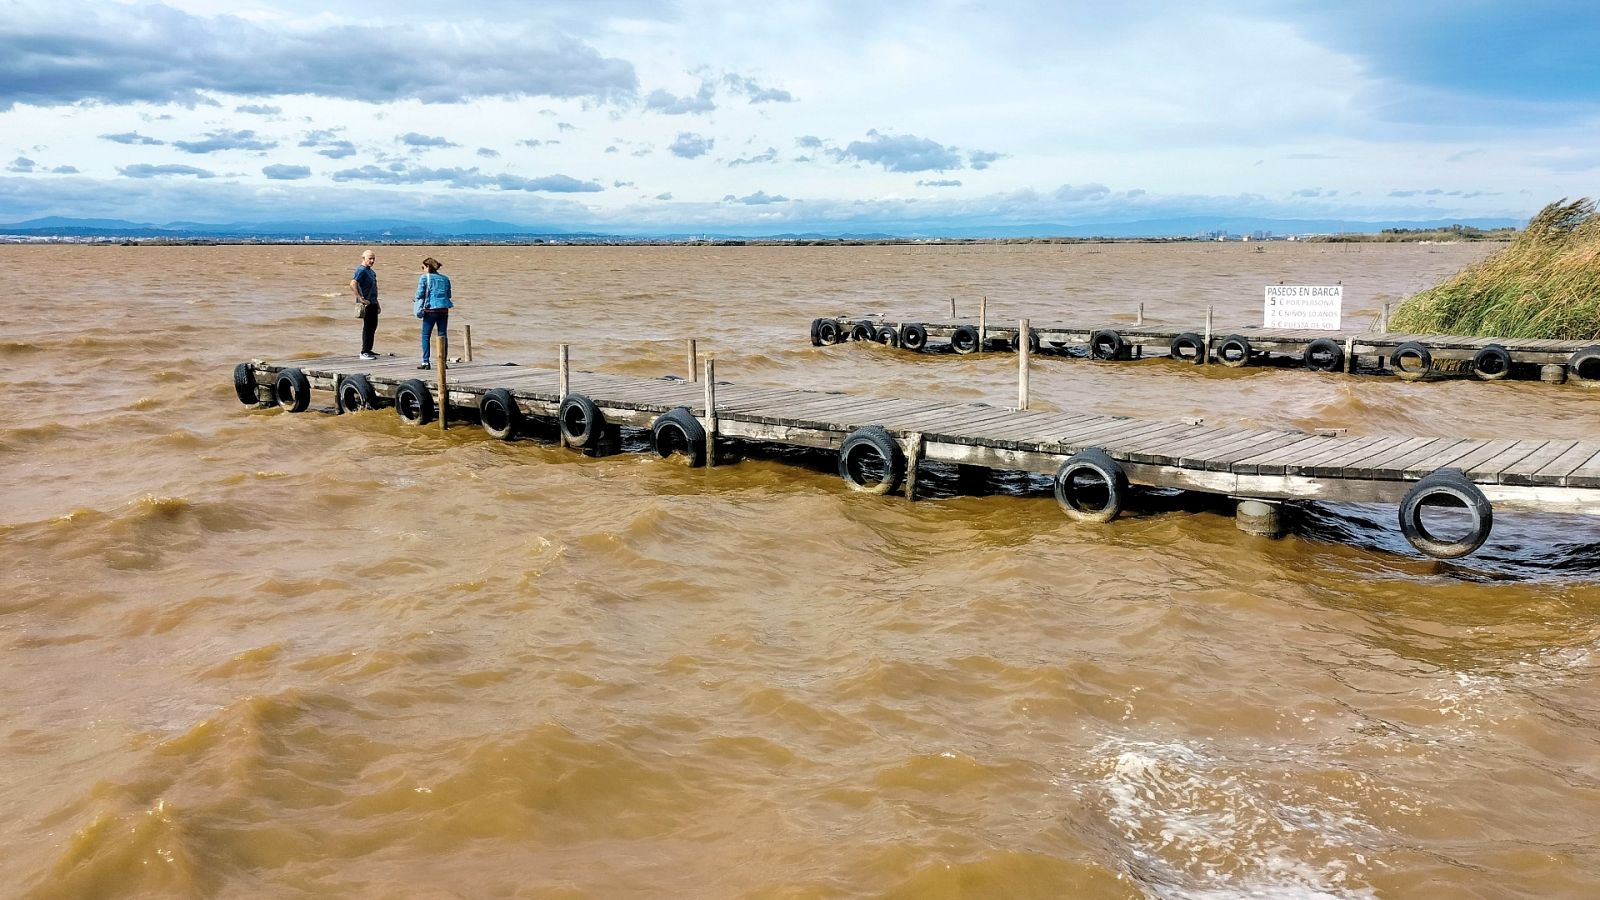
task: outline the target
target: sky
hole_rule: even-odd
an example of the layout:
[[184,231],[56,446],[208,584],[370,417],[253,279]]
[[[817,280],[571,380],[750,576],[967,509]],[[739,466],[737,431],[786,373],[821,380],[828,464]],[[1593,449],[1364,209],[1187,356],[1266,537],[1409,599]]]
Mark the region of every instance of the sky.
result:
[[1600,4],[1589,2],[1306,2],[1114,3],[917,0],[767,2],[596,0],[414,2],[0,0],[0,223],[50,216],[204,223],[494,220],[537,228],[635,233],[832,233],[1206,217],[1337,218],[1357,221],[1525,217],[1556,198],[1600,195]]

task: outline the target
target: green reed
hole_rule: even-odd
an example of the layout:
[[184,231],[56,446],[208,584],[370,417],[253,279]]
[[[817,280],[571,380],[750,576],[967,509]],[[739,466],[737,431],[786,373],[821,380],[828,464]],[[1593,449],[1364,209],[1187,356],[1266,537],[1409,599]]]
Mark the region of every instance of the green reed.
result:
[[1547,205],[1507,247],[1436,286],[1405,299],[1389,320],[1389,331],[1568,340],[1600,340],[1600,218],[1593,200],[1582,198],[1570,202],[1565,199]]

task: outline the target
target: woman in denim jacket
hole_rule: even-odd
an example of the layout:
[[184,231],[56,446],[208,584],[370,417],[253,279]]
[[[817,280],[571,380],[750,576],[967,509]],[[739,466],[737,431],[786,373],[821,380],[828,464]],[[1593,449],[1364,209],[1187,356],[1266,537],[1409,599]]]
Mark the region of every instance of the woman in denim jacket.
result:
[[448,354],[447,329],[449,309],[453,307],[450,280],[438,272],[442,264],[431,256],[422,261],[424,271],[419,279],[414,306],[415,314],[422,320],[421,337],[422,362],[418,369],[431,369],[430,354],[430,337],[434,327],[438,329],[442,359]]

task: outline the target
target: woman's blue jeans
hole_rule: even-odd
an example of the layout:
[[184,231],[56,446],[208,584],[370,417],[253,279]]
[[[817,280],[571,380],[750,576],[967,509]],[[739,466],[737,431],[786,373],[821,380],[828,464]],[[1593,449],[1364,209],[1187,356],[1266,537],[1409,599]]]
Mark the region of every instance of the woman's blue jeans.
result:
[[422,363],[430,363],[430,339],[431,333],[436,325],[440,339],[440,346],[442,357],[447,358],[448,342],[447,337],[448,309],[432,311],[425,311],[422,318],[421,333],[421,341]]

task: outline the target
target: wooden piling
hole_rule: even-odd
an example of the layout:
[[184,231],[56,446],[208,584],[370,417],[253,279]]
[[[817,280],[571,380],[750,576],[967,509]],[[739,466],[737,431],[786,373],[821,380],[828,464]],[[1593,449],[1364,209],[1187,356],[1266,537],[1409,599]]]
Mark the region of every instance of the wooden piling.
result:
[[564,402],[569,392],[570,379],[569,358],[569,345],[564,343],[559,346],[559,400]]
[[715,383],[715,359],[709,358],[704,361],[704,425],[706,445],[706,466],[715,467],[715,441],[717,430]]
[[952,319],[957,318],[956,301],[953,296],[949,299],[950,305],[950,314]]
[[1141,327],[1144,325],[1145,313],[1145,303],[1141,302],[1138,305],[1137,319],[1135,324]]
[[686,362],[689,381],[693,382],[699,379],[699,370],[697,348],[697,340],[693,338],[689,338],[686,342]]
[[905,496],[908,501],[914,501],[916,497],[918,470],[923,453],[924,439],[922,432],[908,434],[905,440],[905,450],[907,462],[905,488]]
[[1353,349],[1353,336],[1346,336],[1344,349],[1345,353],[1345,373],[1349,374],[1353,372],[1355,367],[1355,357]]
[[978,345],[977,352],[984,352],[987,345],[987,310],[986,295],[981,295],[980,300],[980,304],[978,334]]
[[1201,365],[1209,364],[1210,350],[1213,337],[1213,326],[1214,306],[1208,305],[1206,314],[1204,340],[1204,345],[1201,349]]
[[465,344],[465,361],[469,363],[473,361],[471,324],[463,325]]
[[1389,319],[1390,305],[1387,301],[1383,303],[1382,312],[1382,316],[1380,322],[1379,333],[1387,333],[1389,326]]
[[441,432],[448,430],[449,407],[447,374],[448,362],[446,353],[447,347],[444,329],[440,328],[437,333],[437,351],[435,355],[438,367],[438,415]]
[[1018,329],[1018,383],[1019,395],[1018,410],[1027,410],[1029,401],[1029,369],[1031,353],[1031,338],[1030,319],[1024,318],[1019,321]]

